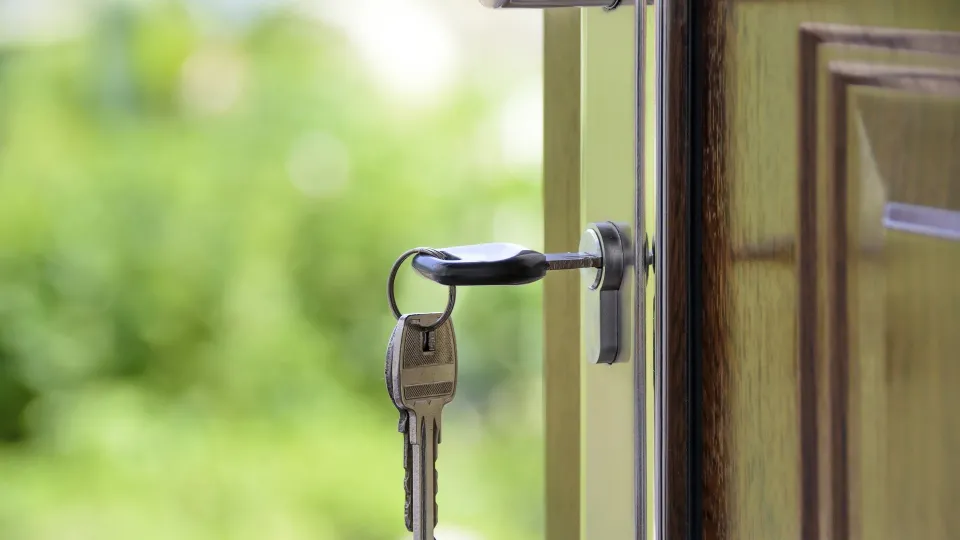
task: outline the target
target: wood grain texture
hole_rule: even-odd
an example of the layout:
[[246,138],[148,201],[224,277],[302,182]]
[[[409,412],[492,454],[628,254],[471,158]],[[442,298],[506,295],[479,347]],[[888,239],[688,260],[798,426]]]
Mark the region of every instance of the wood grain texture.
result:
[[705,270],[700,274],[701,316],[699,337],[701,341],[702,403],[703,448],[702,483],[703,539],[730,539],[727,507],[728,491],[731,487],[730,453],[733,432],[730,426],[730,365],[729,328],[730,302],[729,271],[732,253],[729,226],[729,184],[727,164],[729,132],[725,102],[728,92],[726,76],[726,56],[717,52],[725,50],[727,1],[705,2],[695,31],[702,37],[696,42],[699,49],[702,100],[698,105],[702,152],[700,163],[701,201],[699,225],[700,255],[690,262]]
[[[544,388],[546,419],[546,538],[562,540],[579,540],[580,530],[580,309],[579,275],[575,272],[553,272],[544,279]],[[568,252],[580,242],[580,10],[545,10],[544,15],[544,143],[543,187],[545,248],[547,252]]]
[[[791,69],[778,55],[789,51],[790,34],[769,30],[756,20],[784,6],[717,0],[689,2],[685,24],[690,31],[684,74],[670,74],[670,80],[687,80],[686,125],[672,129],[669,139],[670,232],[666,242],[673,253],[684,253],[685,262],[670,260],[669,302],[686,318],[671,313],[669,339],[671,368],[687,369],[685,381],[674,371],[669,392],[685,383],[687,395],[670,399],[670,433],[686,432],[679,449],[670,441],[669,457],[686,450],[687,491],[683,501],[672,491],[669,504],[673,507],[686,505],[688,531],[672,514],[671,538],[783,538],[798,534],[799,452],[795,391],[794,354],[795,272],[791,263],[796,231],[791,218],[795,215],[791,163],[780,155],[791,139],[790,122],[781,122],[790,102],[789,77],[778,76]],[[789,25],[789,17],[782,17],[774,27]],[[670,96],[684,95],[674,85]],[[671,38],[672,46],[683,40]]]
[[[828,353],[829,365],[830,426],[832,515],[831,530],[833,538],[863,537],[864,519],[885,519],[882,515],[856,510],[862,506],[858,478],[850,462],[862,459],[863,453],[854,439],[863,428],[857,424],[859,414],[851,414],[853,386],[861,386],[863,381],[851,374],[862,370],[854,342],[857,323],[851,305],[857,298],[850,289],[856,286],[858,240],[863,236],[856,225],[860,206],[851,204],[851,199],[859,200],[860,187],[852,182],[849,173],[851,167],[850,134],[851,88],[862,87],[895,90],[921,96],[960,97],[960,72],[908,67],[835,62],[829,65],[829,92],[832,108],[830,138],[831,191],[827,208],[831,240],[826,247],[829,272],[829,296],[828,323],[831,328]],[[942,167],[951,161],[945,147],[939,151],[931,139],[924,152],[916,152],[912,159],[923,158]],[[948,538],[937,526],[924,523],[907,532],[911,537]],[[913,178],[911,183],[930,186],[935,191],[951,187],[953,177],[941,178],[939,182],[930,182],[919,176]],[[946,502],[930,492],[921,495],[934,507]],[[945,279],[942,284],[945,297],[955,290]],[[910,166],[909,157],[899,153],[900,166]],[[947,139],[955,149],[958,138],[955,130]],[[934,511],[937,521],[949,523],[949,517]],[[881,474],[882,465],[870,463],[867,467]],[[935,347],[933,352],[942,357],[945,352]],[[877,170],[887,172],[891,168],[878,165]],[[901,467],[911,465],[905,462],[892,464]],[[926,410],[926,414],[939,414],[943,412]],[[917,269],[906,265],[907,273]],[[921,289],[923,284],[915,283],[916,288]],[[887,258],[900,258],[894,253]],[[956,122],[947,122],[955,129]],[[888,121],[887,128],[896,124]],[[945,341],[942,335],[936,341]]]
[[[960,37],[956,33],[817,23],[801,24],[799,35],[799,177],[798,181],[799,223],[799,326],[798,330],[803,488],[802,525],[804,538],[819,538],[821,521],[830,522],[830,528],[843,539],[850,532],[847,518],[845,448],[841,434],[846,432],[846,426],[835,426],[824,443],[830,447],[825,460],[819,458],[821,441],[817,426],[829,426],[832,418],[844,423],[843,418],[834,417],[837,398],[846,401],[846,392],[837,391],[838,379],[848,376],[835,363],[827,364],[823,345],[838,327],[826,323],[824,313],[830,309],[826,304],[834,298],[825,286],[826,276],[833,273],[825,258],[826,247],[821,245],[840,233],[823,222],[826,212],[818,212],[818,206],[825,206],[829,197],[819,193],[820,115],[818,90],[825,71],[819,66],[820,54],[826,48],[839,49],[849,54],[867,49],[952,56],[960,53]],[[827,378],[833,390],[826,409],[818,410],[819,393],[818,384]],[[831,478],[825,497],[820,497],[819,478]],[[835,115],[828,115],[827,121],[836,121]]]
[[[922,266],[938,260],[935,247],[897,239],[919,254],[918,264],[892,254],[884,244],[873,198],[854,199],[837,184],[854,164],[845,153],[853,132],[853,108],[839,106],[840,90],[829,91],[827,65],[836,58],[904,66],[928,63],[939,68],[954,67],[944,58],[955,54],[960,5],[952,0],[863,0],[813,1],[692,0],[672,3],[664,92],[668,94],[664,210],[668,233],[659,246],[669,276],[662,316],[666,319],[665,449],[667,534],[672,538],[950,538],[960,534],[960,526],[947,509],[959,479],[946,456],[957,447],[947,406],[954,406],[933,374],[960,376],[945,360],[953,335],[942,334],[947,320],[959,325],[957,310],[941,299],[930,300],[935,283],[889,285],[890,276],[947,276]],[[948,119],[954,109],[938,100],[874,107],[868,116],[862,103],[856,113],[872,144],[883,145],[872,160],[884,178],[904,177],[894,200],[939,206],[959,192],[953,166],[959,124]],[[922,395],[922,389],[889,372],[893,366],[924,365],[931,397],[917,397],[917,406],[893,403],[892,395]],[[927,331],[884,303],[895,296],[927,323]],[[927,357],[917,361],[903,347],[895,358],[887,351],[892,339],[924,351]],[[937,320],[922,315],[919,302],[908,300],[913,289],[939,310]],[[926,93],[947,84],[913,72]],[[925,440],[925,446],[904,439],[892,427]],[[941,281],[945,298],[954,298],[958,289]],[[957,249],[941,247],[945,265]],[[919,93],[901,79],[897,91]],[[918,475],[888,473],[915,468]],[[869,197],[894,197],[893,190]]]

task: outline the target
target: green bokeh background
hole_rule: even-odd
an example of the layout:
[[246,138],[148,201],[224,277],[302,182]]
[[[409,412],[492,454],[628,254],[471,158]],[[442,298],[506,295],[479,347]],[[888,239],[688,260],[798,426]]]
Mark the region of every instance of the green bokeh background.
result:
[[[93,26],[64,40],[0,45],[0,536],[3,540],[296,539],[403,539],[401,441],[382,377],[385,343],[394,323],[384,296],[385,275],[398,253],[417,245],[445,246],[497,240],[529,243],[539,238],[539,167],[480,159],[497,144],[480,135],[508,96],[464,80],[431,107],[411,109],[390,100],[362,68],[356,53],[342,33],[283,8],[268,10],[242,25],[204,28],[179,1],[91,3]],[[540,391],[540,288],[535,286],[462,290],[454,318],[460,346],[460,392],[446,413],[439,465],[441,527],[438,540],[529,539],[542,537],[542,421]],[[198,57],[215,69],[200,81],[211,85],[242,73],[243,91],[223,110],[184,105],[184,68]],[[442,306],[446,291],[405,271],[398,285],[403,307],[428,311]],[[516,232],[512,238],[494,238],[494,231]]]

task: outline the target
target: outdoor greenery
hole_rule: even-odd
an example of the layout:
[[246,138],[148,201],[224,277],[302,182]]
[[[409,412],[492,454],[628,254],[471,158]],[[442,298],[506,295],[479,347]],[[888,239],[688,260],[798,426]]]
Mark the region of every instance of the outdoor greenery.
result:
[[[401,440],[382,377],[385,344],[394,323],[383,294],[386,275],[397,254],[410,247],[539,238],[539,167],[508,165],[488,157],[492,147],[484,130],[505,96],[464,83],[432,108],[407,109],[392,102],[359,67],[355,52],[338,32],[284,9],[274,10],[237,29],[205,29],[178,1],[103,4],[91,29],[62,40],[5,46],[0,53],[0,536],[3,540],[404,539]],[[460,291],[456,315],[462,381],[457,399],[447,410],[439,457],[441,540],[541,538],[542,532],[542,437],[540,392],[540,289],[535,286]],[[443,305],[446,290],[404,271],[397,287],[405,310],[434,310]],[[525,225],[515,238],[493,238],[512,222]]]

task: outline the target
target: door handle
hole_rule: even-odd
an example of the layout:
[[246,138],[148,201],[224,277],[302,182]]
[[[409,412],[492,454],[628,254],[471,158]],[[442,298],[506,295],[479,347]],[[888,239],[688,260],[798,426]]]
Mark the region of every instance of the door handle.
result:
[[632,5],[634,0],[480,0],[480,3],[486,7],[493,8],[544,8],[567,7],[604,7],[608,9],[613,9],[621,5]]

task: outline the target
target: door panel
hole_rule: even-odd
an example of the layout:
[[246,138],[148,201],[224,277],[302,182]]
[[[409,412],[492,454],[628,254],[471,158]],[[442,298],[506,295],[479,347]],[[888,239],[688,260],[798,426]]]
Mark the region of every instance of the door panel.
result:
[[954,538],[960,535],[960,518],[953,508],[960,493],[956,486],[960,471],[950,458],[960,453],[960,425],[952,395],[960,380],[957,366],[960,289],[954,276],[960,257],[960,190],[956,150],[960,145],[960,71],[833,63],[831,73],[836,138],[845,144],[834,145],[829,227],[835,227],[834,241],[828,243],[832,303],[828,308],[828,325],[833,331],[828,357],[831,363],[831,416],[841,437],[833,437],[834,477],[841,499],[835,502],[834,533],[861,538]]
[[960,381],[960,288],[953,277],[960,256],[960,157],[960,4],[954,0],[895,0],[779,1],[721,0],[665,2],[659,21],[666,37],[662,58],[663,230],[658,232],[658,273],[666,273],[661,293],[662,441],[663,530],[668,538],[960,538],[960,519],[952,508],[960,493],[960,468],[949,460],[960,452],[955,389]]

